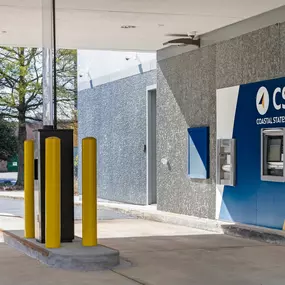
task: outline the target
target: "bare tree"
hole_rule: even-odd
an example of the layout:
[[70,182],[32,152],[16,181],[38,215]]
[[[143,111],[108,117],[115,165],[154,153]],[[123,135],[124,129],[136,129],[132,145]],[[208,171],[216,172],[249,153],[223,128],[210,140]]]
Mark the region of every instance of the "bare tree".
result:
[[[17,185],[23,185],[23,155],[24,142],[26,138],[26,120],[41,121],[43,117],[38,115],[42,113],[42,105],[43,101],[42,92],[42,50],[35,48],[21,48],[0,47],[0,109],[2,116],[18,122],[18,174]],[[58,50],[56,55],[57,57],[57,89],[59,106],[59,110],[64,110],[68,117],[68,108],[72,111],[72,107],[76,100],[77,88],[76,84],[77,76],[77,70],[75,66],[77,58],[77,54],[75,50]]]

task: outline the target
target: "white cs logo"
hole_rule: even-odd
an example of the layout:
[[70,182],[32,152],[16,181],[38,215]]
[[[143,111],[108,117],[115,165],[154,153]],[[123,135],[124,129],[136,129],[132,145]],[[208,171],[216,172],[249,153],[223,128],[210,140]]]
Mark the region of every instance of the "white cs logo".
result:
[[[269,106],[269,95],[268,91],[265,87],[261,86],[257,93],[256,100],[256,106],[258,111],[260,115],[265,115],[268,110]],[[274,107],[277,109],[275,106]],[[275,92],[274,93],[275,95]],[[276,95],[275,96],[276,98]],[[281,109],[281,106],[280,107]]]
[[[274,107],[276,110],[285,109],[285,103],[284,105],[285,101],[284,103],[285,97],[285,86],[282,90],[280,87],[278,87],[274,90],[273,97],[273,103]],[[283,104],[279,103],[279,105],[276,101],[277,95],[279,96],[277,97],[282,96],[283,102]]]

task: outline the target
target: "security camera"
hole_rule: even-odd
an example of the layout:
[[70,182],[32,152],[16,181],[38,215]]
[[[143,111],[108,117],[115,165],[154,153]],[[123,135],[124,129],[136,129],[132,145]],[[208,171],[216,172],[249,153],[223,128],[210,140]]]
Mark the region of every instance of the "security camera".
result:
[[125,60],[128,61],[132,58],[130,57],[125,57]]
[[79,77],[82,78],[84,76],[81,74],[79,74]]

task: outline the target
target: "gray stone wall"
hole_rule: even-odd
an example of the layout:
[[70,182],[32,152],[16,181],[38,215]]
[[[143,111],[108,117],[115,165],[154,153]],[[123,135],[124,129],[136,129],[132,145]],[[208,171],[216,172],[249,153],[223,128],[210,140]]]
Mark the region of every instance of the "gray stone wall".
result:
[[[97,86],[93,89],[87,89],[80,92],[78,100],[79,142],[79,151],[81,148],[81,141],[83,137],[92,136],[97,138],[98,152],[98,197],[116,201],[139,204],[146,204],[146,154],[143,147],[146,143],[146,87],[151,85],[156,84],[156,71],[154,70],[140,74]],[[79,184],[81,180],[81,176],[79,173]],[[81,159],[81,150],[78,155]]]
[[[208,218],[215,218],[215,176],[216,154],[216,89],[283,76],[285,75],[285,24],[278,24],[226,41],[173,57],[158,62],[157,123],[157,175],[158,209],[178,213]],[[210,126],[210,179],[202,180],[190,179],[187,175],[187,127]],[[168,158],[170,165],[170,170],[161,163],[161,158]]]

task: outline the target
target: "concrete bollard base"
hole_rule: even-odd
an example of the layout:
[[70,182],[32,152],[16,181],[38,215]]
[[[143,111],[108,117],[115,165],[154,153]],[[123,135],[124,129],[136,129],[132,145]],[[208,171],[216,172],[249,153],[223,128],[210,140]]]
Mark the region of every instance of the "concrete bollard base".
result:
[[93,271],[106,269],[110,269],[120,264],[120,260],[119,251],[102,245],[100,245],[93,247],[83,247],[81,243],[81,238],[76,237],[72,243],[62,243],[60,248],[50,249],[45,248],[45,245],[38,242],[34,239],[28,239],[24,238],[24,231],[20,230],[13,231],[1,231],[1,237],[0,239],[10,246],[15,248],[21,251],[27,255],[38,260],[44,264],[48,265],[49,267],[58,268],[69,270],[86,271]]

